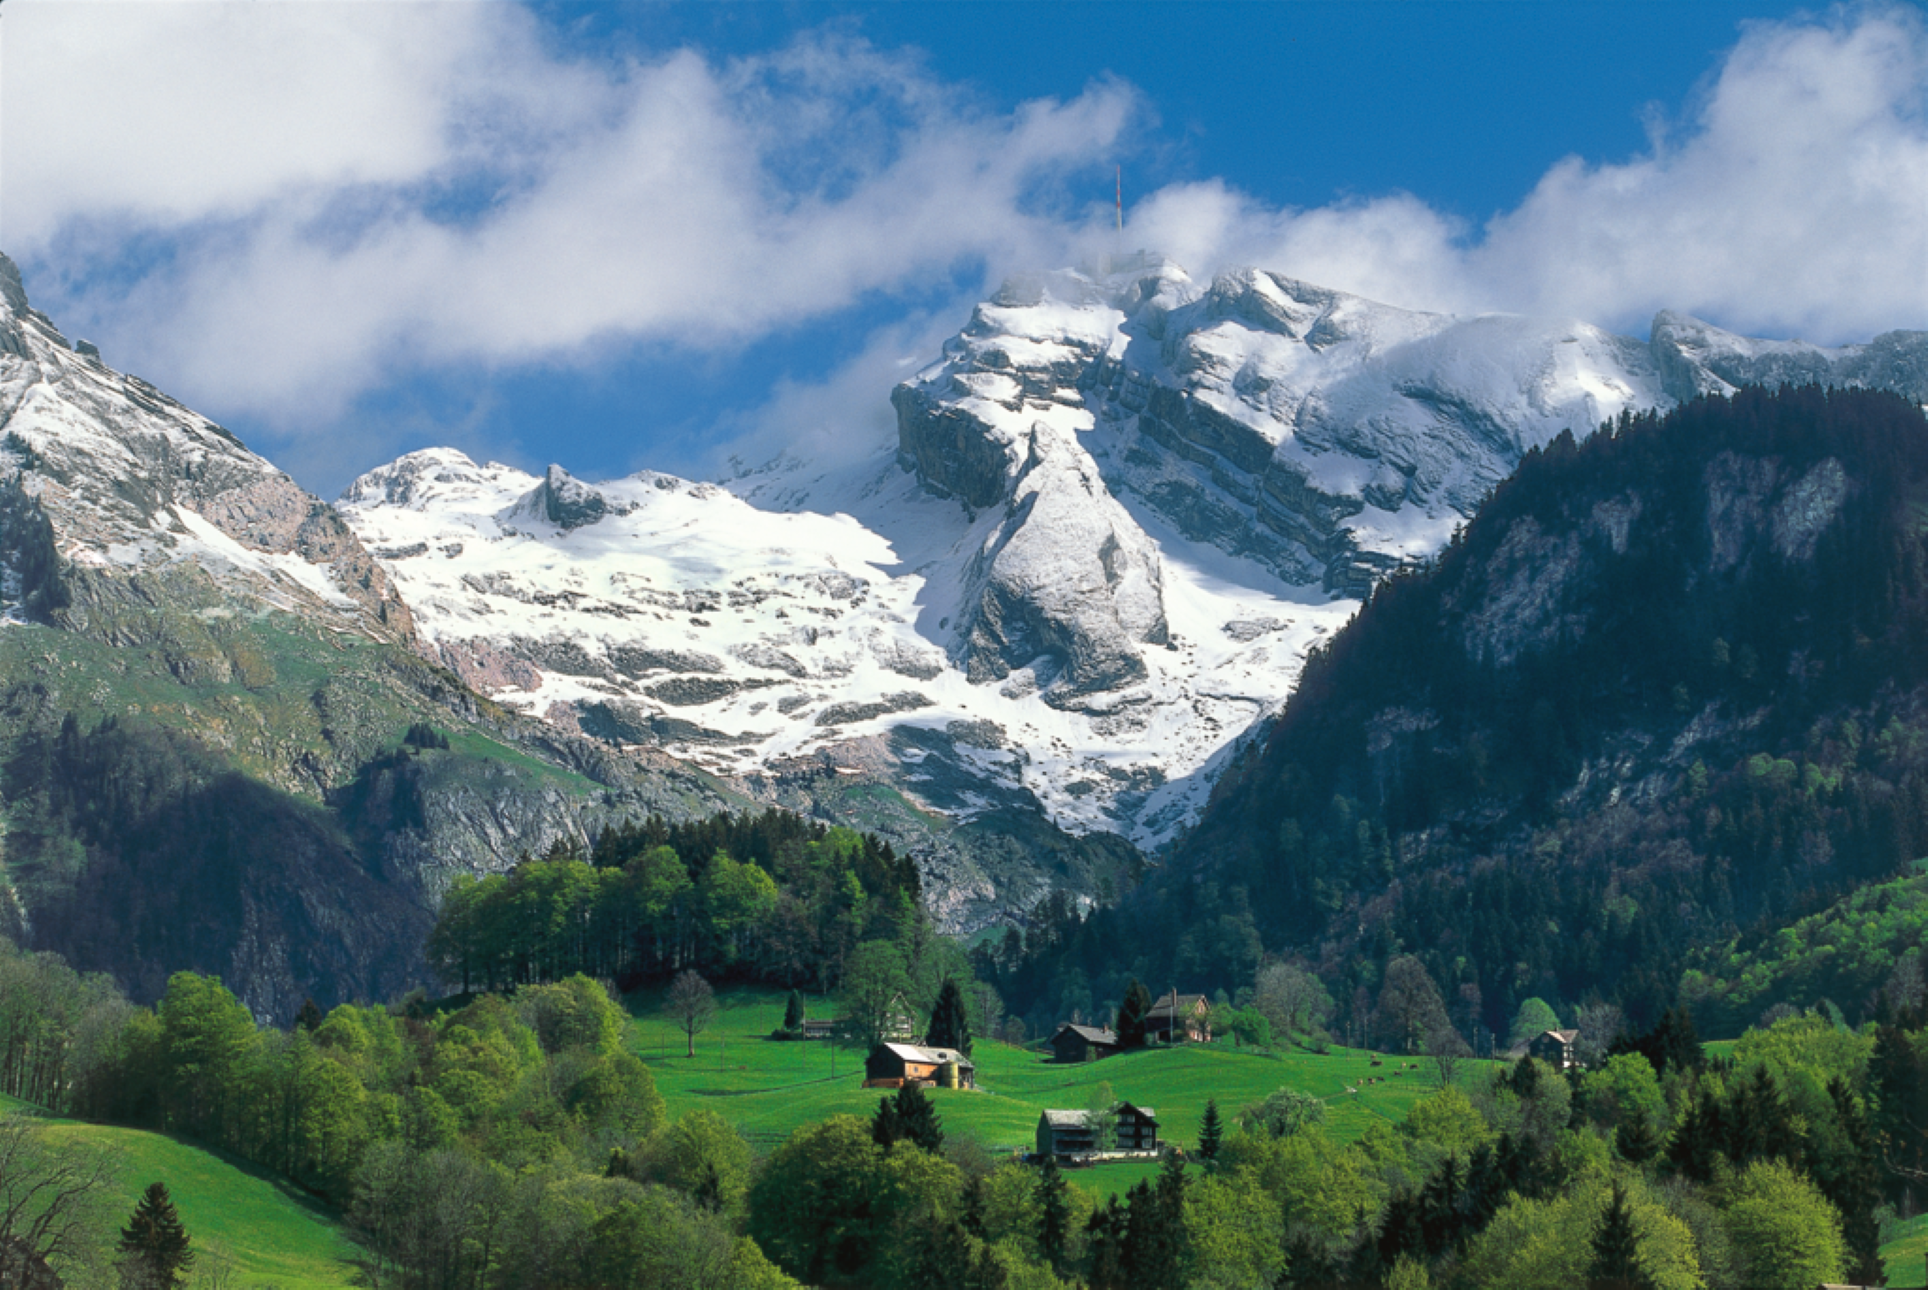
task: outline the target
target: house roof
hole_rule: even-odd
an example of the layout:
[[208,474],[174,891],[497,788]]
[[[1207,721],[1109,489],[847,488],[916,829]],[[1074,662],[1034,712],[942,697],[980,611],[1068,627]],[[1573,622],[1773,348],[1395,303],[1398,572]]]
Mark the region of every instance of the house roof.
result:
[[[1043,1121],[1052,1127],[1077,1129],[1089,1127],[1089,1118],[1092,1113],[1089,1109],[1047,1109],[1042,1112]],[[1128,1109],[1135,1112],[1144,1119],[1155,1124],[1157,1119],[1154,1109],[1120,1101],[1110,1108],[1116,1114]]]
[[1541,1032],[1507,1050],[1506,1057],[1516,1059],[1526,1056],[1534,1042],[1551,1035],[1564,1046],[1569,1046],[1577,1041],[1580,1031],[1576,1029],[1550,1029]]
[[1175,1004],[1169,991],[1162,999],[1154,1001],[1154,1005],[1147,1014],[1147,1019],[1163,1017],[1168,1017],[1174,1013],[1190,1013],[1202,1009],[1210,1010],[1205,998],[1202,994],[1182,994],[1177,996]]
[[1054,1040],[1068,1030],[1092,1043],[1118,1047],[1119,1041],[1115,1032],[1107,1028],[1094,1028],[1071,1023],[1062,1023],[1053,1036]]
[[961,1069],[975,1069],[973,1061],[956,1050],[947,1048],[927,1047],[895,1042],[887,1042],[879,1045],[880,1049],[887,1050],[903,1060],[923,1064],[942,1064],[946,1062],[954,1063]]

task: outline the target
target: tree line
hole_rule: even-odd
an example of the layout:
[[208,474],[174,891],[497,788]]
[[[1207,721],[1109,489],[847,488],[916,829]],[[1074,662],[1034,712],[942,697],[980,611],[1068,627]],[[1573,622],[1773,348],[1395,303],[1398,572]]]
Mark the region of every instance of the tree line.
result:
[[605,830],[587,850],[571,839],[558,842],[540,858],[524,858],[504,874],[458,878],[447,893],[427,945],[430,964],[442,979],[462,989],[502,989],[584,973],[632,988],[689,970],[714,979],[831,989],[840,984],[852,956],[864,941],[930,937],[916,864],[874,837],[844,828],[827,828],[775,810],[676,825],[657,818]]

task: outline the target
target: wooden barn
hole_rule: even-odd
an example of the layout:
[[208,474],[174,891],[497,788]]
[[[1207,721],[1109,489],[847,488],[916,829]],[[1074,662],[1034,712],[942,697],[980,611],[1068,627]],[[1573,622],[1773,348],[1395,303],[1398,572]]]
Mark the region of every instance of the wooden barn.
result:
[[1208,1042],[1212,1039],[1209,1001],[1201,994],[1180,994],[1175,989],[1155,1001],[1146,1018],[1146,1033],[1148,1041],[1161,1043]]
[[1099,1059],[1121,1051],[1117,1035],[1110,1029],[1089,1027],[1066,1022],[1057,1029],[1050,1041],[1059,1062],[1080,1062]]
[[902,1043],[879,1043],[866,1058],[864,1088],[898,1088],[909,1082],[929,1087],[975,1088],[975,1067],[968,1057],[953,1049],[923,1047]]

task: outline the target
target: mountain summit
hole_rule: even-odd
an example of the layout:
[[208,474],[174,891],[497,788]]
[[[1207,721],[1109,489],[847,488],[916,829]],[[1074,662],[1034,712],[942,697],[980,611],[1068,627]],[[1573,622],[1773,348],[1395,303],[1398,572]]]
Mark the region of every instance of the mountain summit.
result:
[[[649,473],[590,486],[552,465],[542,479],[445,450],[413,454],[357,480],[342,498],[343,515],[388,567],[436,656],[501,702],[617,743],[657,746],[734,778],[762,798],[830,810],[824,793],[797,794],[798,776],[882,783],[955,822],[1009,810],[1036,812],[1072,834],[1117,833],[1155,849],[1193,820],[1233,742],[1292,693],[1305,652],[1339,627],[1377,577],[1433,555],[1528,451],[1620,415],[1755,381],[1824,379],[1928,395],[1928,336],[1900,332],[1845,350],[1750,340],[1668,313],[1644,343],[1576,321],[1410,312],[1252,268],[1200,285],[1169,260],[1142,255],[1096,268],[1013,279],[979,307],[938,359],[892,393],[898,432],[853,467],[786,460],[715,487]],[[958,931],[1016,913],[1067,874],[960,866],[933,883]]]

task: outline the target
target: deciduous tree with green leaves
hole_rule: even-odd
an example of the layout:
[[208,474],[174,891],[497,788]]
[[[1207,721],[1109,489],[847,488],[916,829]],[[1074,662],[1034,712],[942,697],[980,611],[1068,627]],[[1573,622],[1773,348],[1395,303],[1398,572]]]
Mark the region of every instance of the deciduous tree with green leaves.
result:
[[1758,1290],[1810,1290],[1814,1285],[1842,1280],[1847,1252],[1837,1211],[1804,1175],[1780,1159],[1755,1160],[1736,1176],[1725,1199],[1723,1220],[1733,1247],[1746,1263],[1741,1283]]

